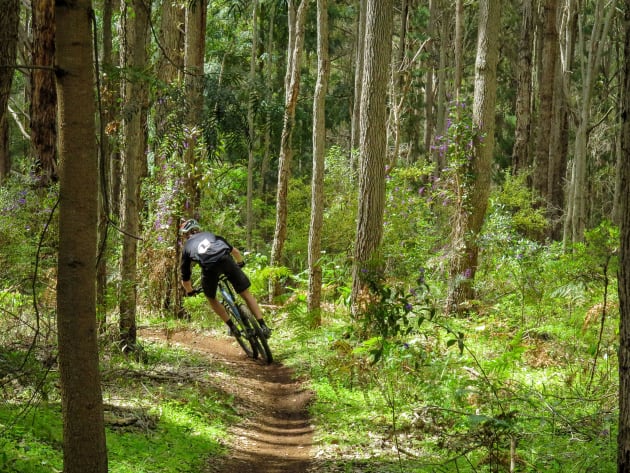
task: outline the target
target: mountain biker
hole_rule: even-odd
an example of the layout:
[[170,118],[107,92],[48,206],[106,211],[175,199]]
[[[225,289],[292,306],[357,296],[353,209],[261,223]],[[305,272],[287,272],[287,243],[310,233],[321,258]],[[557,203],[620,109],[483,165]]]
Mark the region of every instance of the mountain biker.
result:
[[262,312],[255,298],[249,290],[251,283],[241,268],[245,265],[240,251],[223,238],[207,231],[203,231],[196,219],[188,219],[180,226],[180,234],[185,241],[181,258],[181,270],[182,284],[187,296],[191,295],[193,288],[191,281],[192,263],[198,263],[202,269],[202,276],[201,280],[203,291],[212,308],[228,326],[232,334],[237,334],[238,330],[229,316],[225,308],[216,298],[219,275],[225,274],[237,293],[243,298],[247,305],[258,321],[265,337],[269,338],[271,331],[264,321]]

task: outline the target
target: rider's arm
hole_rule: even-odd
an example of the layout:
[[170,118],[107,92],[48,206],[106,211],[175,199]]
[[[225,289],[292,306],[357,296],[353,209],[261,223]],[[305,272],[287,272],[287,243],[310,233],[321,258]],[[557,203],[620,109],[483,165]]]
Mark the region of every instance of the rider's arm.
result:
[[193,291],[193,287],[191,281],[189,280],[182,281],[182,286],[183,286],[186,293],[187,294]]
[[231,251],[231,254],[234,259],[236,262],[237,263],[241,263],[243,262],[243,258],[242,255],[239,250],[235,247],[233,247]]

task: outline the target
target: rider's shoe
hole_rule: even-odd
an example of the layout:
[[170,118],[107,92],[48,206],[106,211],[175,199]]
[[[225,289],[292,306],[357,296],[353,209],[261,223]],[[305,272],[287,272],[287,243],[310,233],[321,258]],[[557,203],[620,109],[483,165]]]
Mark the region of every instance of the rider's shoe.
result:
[[229,326],[227,332],[228,336],[234,336],[235,338],[239,338],[242,335],[239,329],[237,328],[232,329]]
[[271,330],[268,326],[264,325],[262,325],[260,326],[263,336],[264,334],[265,339],[269,339],[271,335]]

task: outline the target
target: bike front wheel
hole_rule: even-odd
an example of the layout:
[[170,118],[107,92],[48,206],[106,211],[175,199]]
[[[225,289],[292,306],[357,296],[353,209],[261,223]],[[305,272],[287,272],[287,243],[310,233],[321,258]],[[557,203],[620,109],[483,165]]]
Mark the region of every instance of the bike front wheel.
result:
[[250,334],[253,330],[250,325],[248,320],[240,313],[238,313],[239,309],[228,304],[223,304],[238,330],[238,333],[232,333],[232,335],[248,357],[251,358],[256,359],[258,355],[256,345],[252,343],[252,338]]
[[248,339],[254,352],[254,358],[261,357],[266,364],[271,364],[273,361],[273,357],[266,338],[262,330],[258,321],[248,308],[248,307],[241,303],[238,308],[243,318],[251,328],[251,335]]

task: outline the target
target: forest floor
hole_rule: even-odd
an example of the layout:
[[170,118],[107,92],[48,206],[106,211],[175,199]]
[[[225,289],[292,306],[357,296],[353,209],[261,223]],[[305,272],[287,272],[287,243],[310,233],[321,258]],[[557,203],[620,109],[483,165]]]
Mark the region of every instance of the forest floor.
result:
[[213,380],[217,387],[233,400],[234,409],[241,415],[242,421],[230,428],[230,437],[222,440],[229,452],[225,457],[212,457],[203,473],[302,473],[310,470],[314,429],[308,411],[308,407],[313,395],[304,382],[296,379],[291,369],[277,362],[267,365],[247,358],[231,338],[213,336],[188,330],[169,332],[163,330],[143,329],[140,334],[143,339],[166,342],[202,355],[214,364],[221,364],[225,375]]

